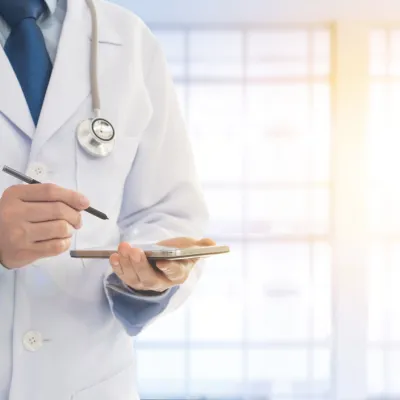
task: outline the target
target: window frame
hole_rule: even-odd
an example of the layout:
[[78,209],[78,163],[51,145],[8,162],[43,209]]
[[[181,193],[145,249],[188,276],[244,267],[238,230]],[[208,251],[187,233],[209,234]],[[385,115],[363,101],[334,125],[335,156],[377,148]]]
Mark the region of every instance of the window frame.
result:
[[[344,22],[302,24],[281,23],[275,24],[149,24],[152,30],[229,30],[280,29],[329,28],[331,33],[331,105],[332,125],[331,188],[331,230],[328,236],[306,237],[311,240],[328,240],[332,246],[332,350],[331,364],[332,384],[332,400],[355,399],[366,399],[368,395],[367,383],[368,325],[368,289],[367,251],[369,241],[366,233],[367,213],[363,204],[365,199],[367,186],[366,165],[366,139],[370,77],[369,72],[369,34],[374,25],[366,22]],[[188,40],[184,45],[188,55]],[[186,82],[177,79],[177,84]],[[285,238],[274,238],[278,241]]]

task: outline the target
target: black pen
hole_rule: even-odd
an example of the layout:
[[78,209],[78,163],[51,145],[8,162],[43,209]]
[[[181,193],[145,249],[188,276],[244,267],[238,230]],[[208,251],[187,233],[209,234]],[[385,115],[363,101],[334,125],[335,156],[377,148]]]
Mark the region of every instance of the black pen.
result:
[[[3,172],[4,172],[28,184],[40,184],[42,183],[21,173],[7,166],[3,166]],[[103,220],[108,220],[108,219],[107,215],[100,211],[91,207],[87,207],[89,208],[83,210]]]

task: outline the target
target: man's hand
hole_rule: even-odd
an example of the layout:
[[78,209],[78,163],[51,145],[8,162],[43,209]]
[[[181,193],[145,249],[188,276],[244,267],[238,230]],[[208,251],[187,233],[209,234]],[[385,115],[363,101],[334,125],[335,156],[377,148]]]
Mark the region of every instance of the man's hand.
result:
[[80,229],[82,224],[80,212],[89,207],[89,201],[83,196],[76,192],[62,188],[52,184],[36,184],[32,185],[18,185],[7,188],[0,200],[0,263],[10,269],[23,267],[41,258],[59,255],[69,249],[74,229]]
[[[118,249],[118,253],[113,254],[110,258],[110,263],[118,277],[128,286],[133,289],[139,291],[147,291],[162,292],[170,288],[184,283],[187,279],[191,270],[199,259],[168,261],[157,261],[156,264],[158,270],[154,269],[149,263],[143,251],[137,248],[133,248],[127,243],[121,243]],[[211,246],[216,244],[210,239],[195,240],[188,238],[176,238],[163,241],[158,243],[160,245],[182,248],[198,246]]]

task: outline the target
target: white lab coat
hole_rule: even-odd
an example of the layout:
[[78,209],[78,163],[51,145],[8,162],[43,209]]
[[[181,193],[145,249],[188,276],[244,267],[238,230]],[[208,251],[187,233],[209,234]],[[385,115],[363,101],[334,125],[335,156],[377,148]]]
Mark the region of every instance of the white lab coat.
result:
[[[1,162],[45,182],[51,182],[83,192],[91,201],[93,206],[105,212],[110,221],[103,221],[83,212],[84,227],[75,235],[73,247],[115,246],[122,240],[139,243],[182,235],[197,237],[202,235],[206,212],[193,165],[191,150],[163,54],[154,37],[139,18],[118,6],[101,1],[96,1],[99,20],[99,81],[103,115],[114,124],[117,134],[116,148],[110,157],[93,160],[77,146],[75,133],[78,123],[92,115],[89,75],[91,20],[85,0],[70,0],[51,80],[39,122],[36,131],[22,92],[4,51],[0,48],[0,156]],[[0,400],[131,400],[137,398],[134,377],[135,370],[132,341],[113,312],[103,282],[111,271],[107,261],[83,261],[70,258],[67,253],[61,256],[39,261],[18,271],[0,270]],[[178,307],[190,293],[199,273],[195,269],[188,282],[181,287],[171,300],[166,312]],[[0,191],[19,182],[0,172]]]

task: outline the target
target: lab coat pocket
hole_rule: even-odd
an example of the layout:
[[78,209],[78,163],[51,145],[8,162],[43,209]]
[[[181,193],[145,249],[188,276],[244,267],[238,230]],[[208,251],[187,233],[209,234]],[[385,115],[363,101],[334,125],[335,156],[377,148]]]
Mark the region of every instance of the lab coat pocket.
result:
[[133,363],[128,367],[116,374],[106,379],[95,385],[78,392],[72,396],[71,400],[139,400],[134,383],[135,376],[134,375],[134,365]]

